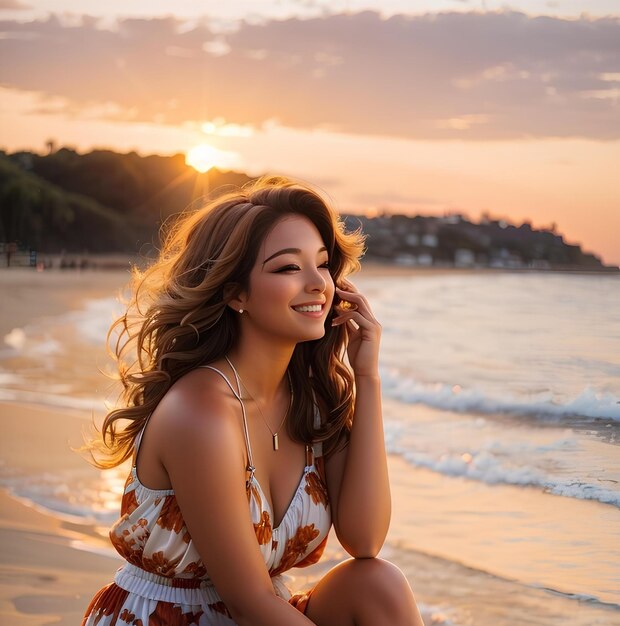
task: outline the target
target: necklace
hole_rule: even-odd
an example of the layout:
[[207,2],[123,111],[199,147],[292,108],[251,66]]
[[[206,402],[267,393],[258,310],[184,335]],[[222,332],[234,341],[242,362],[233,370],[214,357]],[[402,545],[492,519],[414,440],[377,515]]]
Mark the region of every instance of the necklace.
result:
[[279,441],[278,434],[285,422],[293,403],[293,389],[290,374],[287,369],[288,384],[289,382],[290,399],[288,407],[279,425],[275,431],[272,430],[264,416],[260,406],[247,387],[229,359],[227,358],[229,363],[238,377],[239,381],[247,393],[250,399],[254,402],[265,425],[272,436],[272,440],[273,450],[276,451],[279,449]]

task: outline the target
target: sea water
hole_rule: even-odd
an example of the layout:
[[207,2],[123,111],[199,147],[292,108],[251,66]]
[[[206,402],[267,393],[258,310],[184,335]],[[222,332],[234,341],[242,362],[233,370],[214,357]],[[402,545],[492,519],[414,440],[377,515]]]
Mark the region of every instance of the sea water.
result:
[[[434,613],[433,624],[620,624],[620,277],[615,275],[544,272],[427,272],[358,275],[353,280],[366,295],[383,327],[381,357],[386,443],[393,460],[391,477],[395,499],[393,522],[386,551],[410,558],[409,577],[444,607],[445,614]],[[114,297],[86,302],[82,309],[23,328],[17,323],[0,346],[0,399],[43,404],[89,414],[102,414],[104,398],[111,401],[109,385],[93,365],[108,367],[101,351],[109,324],[120,309]],[[122,471],[76,474],[21,475],[18,468],[1,468],[0,477],[6,487],[57,514],[109,526],[117,514],[117,497],[122,485]],[[492,608],[497,601],[496,617],[478,615],[470,605],[477,600]],[[437,583],[448,570],[453,573],[442,588]],[[526,603],[540,597],[535,607]]]

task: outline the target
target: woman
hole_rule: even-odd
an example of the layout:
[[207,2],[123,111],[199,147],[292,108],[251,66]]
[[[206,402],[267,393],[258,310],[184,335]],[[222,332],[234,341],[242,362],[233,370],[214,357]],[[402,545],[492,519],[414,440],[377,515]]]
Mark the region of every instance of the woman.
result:
[[[120,518],[109,532],[113,543],[127,562],[116,574],[115,582],[101,590],[89,605],[83,624],[293,626],[305,624],[395,626],[423,625],[408,584],[400,570],[376,557],[388,530],[391,506],[382,426],[378,358],[381,329],[366,300],[344,276],[359,268],[363,239],[359,233],[346,234],[330,207],[310,188],[281,178],[268,178],[219,198],[177,223],[154,266],[134,277],[133,305],[115,325],[122,329],[115,350],[124,387],[124,407],[111,412],[105,420],[99,449],[109,455],[97,465],[110,468],[133,456],[133,465],[123,495]],[[335,567],[311,591],[292,596],[282,580],[284,571],[319,561],[332,522],[342,545],[353,558]],[[137,360],[128,365],[125,360],[129,351],[137,351]],[[129,425],[118,430],[118,419]]]

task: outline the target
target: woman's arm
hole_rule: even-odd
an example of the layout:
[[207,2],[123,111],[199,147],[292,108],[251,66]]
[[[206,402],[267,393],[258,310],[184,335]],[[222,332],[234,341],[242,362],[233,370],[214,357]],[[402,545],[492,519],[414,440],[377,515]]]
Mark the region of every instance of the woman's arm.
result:
[[160,458],[169,476],[184,520],[200,556],[219,594],[228,608],[235,622],[242,626],[305,626],[313,623],[286,601],[276,596],[254,532],[245,489],[244,446],[239,414],[231,409],[231,402],[221,393],[213,393],[214,385],[207,380],[216,374],[203,370],[190,373],[170,390],[152,417],[151,440],[160,452]]
[[[374,317],[364,296],[358,292],[351,283],[345,282],[346,291],[338,290],[340,298],[357,306],[355,310],[343,309],[333,321],[337,324],[345,323],[349,337],[348,358],[355,375],[356,397],[352,429],[348,446],[329,459],[326,464],[326,471],[334,524],[338,538],[345,549],[353,556],[359,558],[376,556],[384,542],[389,527],[391,512],[391,499],[383,428],[380,380],[378,373],[378,360],[381,326]],[[349,320],[353,320],[359,328],[355,329]]]

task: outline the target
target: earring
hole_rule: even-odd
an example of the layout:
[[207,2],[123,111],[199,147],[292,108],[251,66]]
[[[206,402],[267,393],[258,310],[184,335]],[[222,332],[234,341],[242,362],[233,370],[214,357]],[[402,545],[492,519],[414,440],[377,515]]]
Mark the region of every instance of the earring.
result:
[[244,311],[245,310],[241,308],[240,310],[239,308],[239,314],[242,314]]

